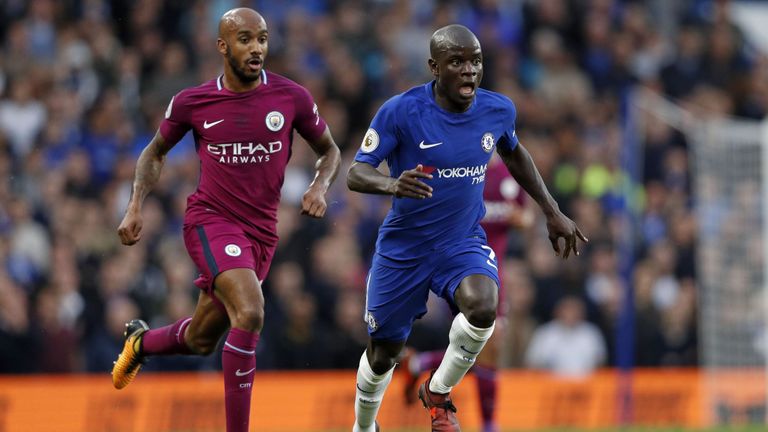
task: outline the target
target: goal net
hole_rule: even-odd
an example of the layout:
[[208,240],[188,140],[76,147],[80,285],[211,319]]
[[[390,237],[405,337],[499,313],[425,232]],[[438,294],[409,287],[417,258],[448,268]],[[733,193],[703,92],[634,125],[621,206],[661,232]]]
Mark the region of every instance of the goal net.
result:
[[730,118],[701,118],[650,91],[638,90],[631,99],[635,117],[647,127],[636,127],[638,131],[648,130],[647,125],[659,121],[681,132],[688,142],[693,204],[697,222],[696,282],[698,297],[699,352],[702,375],[702,407],[712,424],[763,424],[766,420],[766,362],[768,298],[768,284],[764,270],[768,266],[768,123]]

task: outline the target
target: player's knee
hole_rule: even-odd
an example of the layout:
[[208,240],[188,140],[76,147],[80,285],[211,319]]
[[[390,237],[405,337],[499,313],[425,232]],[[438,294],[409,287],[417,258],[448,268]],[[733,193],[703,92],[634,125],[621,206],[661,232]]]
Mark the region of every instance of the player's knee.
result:
[[243,307],[233,313],[231,319],[231,326],[237,328],[252,332],[259,332],[263,328],[264,318],[264,309],[255,304],[251,306]]
[[495,284],[490,283],[490,279],[484,278],[472,280],[468,283],[463,282],[457,291],[455,299],[459,309],[473,326],[484,328],[490,327],[496,319],[496,313],[498,302],[498,293]]
[[470,324],[477,327],[486,328],[491,326],[496,319],[496,304],[478,304],[470,307],[464,313]]
[[385,355],[374,355],[373,359],[370,364],[372,371],[378,375],[382,375],[394,367],[395,363],[395,358],[389,357]]

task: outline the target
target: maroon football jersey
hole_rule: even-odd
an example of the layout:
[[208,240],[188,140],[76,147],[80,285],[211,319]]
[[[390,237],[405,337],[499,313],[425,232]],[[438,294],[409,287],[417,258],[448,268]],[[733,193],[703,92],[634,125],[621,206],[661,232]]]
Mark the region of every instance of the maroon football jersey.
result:
[[196,191],[188,197],[185,223],[195,223],[196,215],[212,211],[225,215],[243,228],[246,233],[269,244],[277,242],[276,226],[278,205],[286,167],[291,155],[291,148],[294,129],[309,142],[320,137],[326,128],[326,123],[320,116],[309,92],[298,84],[282,76],[262,70],[262,83],[255,89],[239,93],[227,90],[223,85],[222,76],[196,87],[185,89],[172,98],[159,131],[168,143],[177,143],[190,128],[193,132],[200,163],[200,178]]
[[481,223],[486,232],[490,244],[505,244],[510,226],[507,214],[511,203],[521,207],[525,205],[526,199],[526,193],[515,180],[501,161],[494,158],[488,166],[485,177],[484,200],[486,208],[486,214]]

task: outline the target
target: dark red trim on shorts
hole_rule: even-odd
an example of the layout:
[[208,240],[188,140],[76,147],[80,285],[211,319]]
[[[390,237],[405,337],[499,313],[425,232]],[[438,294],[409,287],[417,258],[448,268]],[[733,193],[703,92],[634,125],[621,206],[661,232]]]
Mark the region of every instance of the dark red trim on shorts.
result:
[[219,274],[219,270],[213,254],[210,248],[209,242],[206,234],[202,225],[197,225],[196,228],[204,253],[211,274],[214,278]]

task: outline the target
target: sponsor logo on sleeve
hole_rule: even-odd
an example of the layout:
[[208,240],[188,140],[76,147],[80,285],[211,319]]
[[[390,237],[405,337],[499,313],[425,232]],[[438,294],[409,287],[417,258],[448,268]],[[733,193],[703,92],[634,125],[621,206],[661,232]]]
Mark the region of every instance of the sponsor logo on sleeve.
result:
[[364,137],[361,146],[361,150],[366,153],[369,153],[373,151],[378,147],[379,143],[379,136],[375,129],[369,128]]

